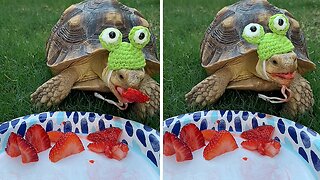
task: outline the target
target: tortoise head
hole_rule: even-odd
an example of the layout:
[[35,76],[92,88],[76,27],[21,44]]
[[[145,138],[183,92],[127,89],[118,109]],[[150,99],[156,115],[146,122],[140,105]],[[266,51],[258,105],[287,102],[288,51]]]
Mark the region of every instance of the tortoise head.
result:
[[111,91],[117,98],[121,103],[127,103],[128,101],[120,95],[128,88],[133,88],[137,89],[144,78],[145,74],[144,68],[146,64],[145,58],[142,50],[150,40],[150,33],[147,27],[140,26],[136,26],[131,29],[129,35],[129,39],[130,43],[126,42],[122,42],[122,33],[118,29],[114,28],[108,28],[102,31],[99,37],[102,47],[109,51],[108,61],[108,65],[103,71],[102,75],[102,79],[106,84]]
[[247,42],[258,45],[257,50],[259,60],[256,66],[256,72],[261,78],[266,80],[275,82],[282,85],[289,86],[294,77],[297,70],[297,55],[293,52],[294,48],[292,42],[285,36],[290,26],[288,18],[282,14],[277,14],[272,16],[271,15],[268,25],[272,33],[265,33],[262,25],[255,23],[251,23],[244,27],[242,36]]

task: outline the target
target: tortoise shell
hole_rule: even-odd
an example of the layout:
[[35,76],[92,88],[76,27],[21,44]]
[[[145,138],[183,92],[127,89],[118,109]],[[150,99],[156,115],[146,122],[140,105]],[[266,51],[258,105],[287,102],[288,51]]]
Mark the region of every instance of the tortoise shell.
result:
[[244,40],[241,35],[245,26],[250,23],[258,23],[262,25],[266,33],[271,31],[268,26],[268,23],[270,16],[280,13],[286,15],[290,22],[290,28],[286,35],[292,42],[295,48],[294,51],[297,55],[298,61],[298,72],[301,74],[315,69],[315,64],[308,58],[306,42],[303,33],[297,20],[287,11],[276,7],[272,5],[266,0],[244,0],[229,6],[225,7],[219,11],[207,30],[201,45],[201,55],[202,65],[206,70],[209,75],[221,68],[229,62],[243,56],[245,56],[251,53],[256,53],[257,46],[249,43]]
[[[47,59],[47,64],[52,70],[53,74],[57,74],[67,68],[75,62],[84,61],[83,64],[90,60],[90,56],[99,52],[108,50],[103,49],[98,38],[101,32],[108,27],[114,27],[120,30],[123,35],[123,41],[128,42],[128,34],[133,26],[144,26],[149,28],[149,24],[140,12],[133,8],[128,7],[115,0],[89,0],[76,4],[72,5],[64,11],[56,25],[53,27],[51,35],[48,40],[46,45]],[[155,37],[151,32],[151,37],[150,41],[143,50],[147,64],[146,68],[146,72],[151,75],[155,73],[159,72],[159,60],[156,53],[156,41]]]

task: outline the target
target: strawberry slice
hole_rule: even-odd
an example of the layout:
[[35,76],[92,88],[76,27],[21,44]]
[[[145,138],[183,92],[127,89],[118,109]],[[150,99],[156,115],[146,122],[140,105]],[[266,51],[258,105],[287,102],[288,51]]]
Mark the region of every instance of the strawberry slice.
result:
[[20,151],[21,153],[22,159],[22,163],[37,162],[39,160],[38,155],[36,150],[33,146],[32,144],[31,144],[20,136],[17,136],[16,140]]
[[21,136],[13,132],[12,131],[8,139],[7,145],[5,149],[6,153],[11,157],[16,157],[20,155],[21,153],[18,146],[17,141],[18,136],[21,137]]
[[119,143],[113,146],[114,147],[107,146],[105,151],[105,155],[110,158],[112,158],[120,161],[120,160],[124,159],[127,155],[129,150],[128,146],[124,143]]
[[204,146],[205,146],[205,141],[203,136],[201,132],[198,127],[194,124],[191,123],[186,125],[181,129],[180,134],[180,139],[188,145],[192,151],[198,150]]
[[211,141],[215,136],[219,136],[219,132],[215,130],[209,129],[205,130],[202,130],[201,132],[203,136],[206,141]]
[[70,132],[67,133],[65,133],[56,143],[50,151],[49,154],[49,158],[52,162],[56,162],[62,159],[71,155],[79,153],[85,150],[82,143],[78,136],[74,133]]
[[174,153],[175,155],[175,151],[171,140],[173,136],[174,138],[175,136],[174,134],[169,132],[165,132],[164,136],[163,137],[163,151],[164,155],[169,156],[173,155]]
[[276,155],[280,152],[281,145],[278,141],[274,140],[260,144],[258,148],[258,152],[262,155],[266,155],[270,157],[274,157]]
[[210,160],[217,156],[218,156],[227,152],[233,151],[234,150],[238,148],[238,146],[234,138],[229,131],[220,131],[220,136],[215,136],[215,138],[211,140],[207,146],[205,148],[203,152],[203,156],[206,160]]
[[54,141],[54,143],[58,141],[60,137],[61,137],[65,134],[63,132],[57,131],[51,131],[46,133],[48,134],[48,135],[51,142],[53,143]]
[[270,125],[265,125],[263,126],[259,126],[253,129],[252,129],[242,132],[240,136],[245,139],[249,140],[253,139],[254,140],[259,140],[267,142],[271,140],[273,132],[274,132],[274,127]]
[[146,95],[140,91],[136,89],[130,88],[129,88],[121,94],[122,97],[129,101],[129,103],[136,102],[140,103],[144,103],[148,101],[149,101],[149,96]]
[[111,147],[115,146],[117,143],[117,141],[99,141],[101,142],[96,142],[88,144],[87,148],[88,146],[88,150],[89,149],[94,152],[99,153],[104,153],[104,152],[106,148],[106,146]]
[[182,141],[177,137],[176,136],[172,136],[171,138],[172,144],[176,153],[176,161],[179,162],[185,161],[188,160],[192,160],[193,158],[192,152],[190,148]]
[[114,141],[118,141],[118,140],[122,133],[122,130],[120,128],[114,127],[109,127],[111,128],[107,128],[101,131],[93,132],[95,133],[90,133],[87,137],[88,140],[93,142],[106,141],[110,141],[108,140]]
[[246,140],[248,141],[243,141],[241,144],[242,147],[248,150],[253,151],[258,150],[258,147],[264,142],[262,142],[258,140]]
[[31,126],[27,131],[25,135],[26,140],[33,145],[35,149],[36,149],[38,153],[44,151],[49,148],[51,147],[50,140],[48,135],[42,126],[38,124],[34,124],[36,125]]

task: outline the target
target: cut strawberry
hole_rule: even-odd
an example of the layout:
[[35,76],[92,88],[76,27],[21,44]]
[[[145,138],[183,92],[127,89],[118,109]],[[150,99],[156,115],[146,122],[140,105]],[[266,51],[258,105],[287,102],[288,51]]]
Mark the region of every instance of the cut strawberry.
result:
[[47,133],[51,142],[53,143],[54,141],[54,143],[58,141],[60,137],[62,137],[64,133],[59,131],[51,131]]
[[16,138],[19,149],[21,153],[22,159],[22,163],[37,162],[39,160],[38,155],[36,150],[33,146],[32,144],[31,144],[20,136],[16,136],[18,137]]
[[182,141],[177,137],[176,136],[172,136],[171,138],[172,144],[176,153],[176,161],[179,162],[185,161],[188,160],[192,160],[193,158],[193,156],[190,148]]
[[202,130],[201,132],[203,136],[206,141],[211,141],[215,136],[219,136],[219,132],[215,130],[209,129],[205,130]]
[[204,146],[205,146],[205,141],[203,136],[201,132],[198,127],[194,124],[191,123],[186,125],[181,129],[180,134],[180,139],[188,145],[192,151],[198,150]]
[[281,145],[278,141],[272,140],[272,141],[264,143],[260,146],[258,148],[258,152],[263,155],[266,155],[270,157],[274,157],[276,155],[280,152]]
[[270,125],[263,125],[265,126],[260,126],[253,129],[248,130],[241,133],[241,137],[248,140],[254,139],[252,140],[260,140],[266,142],[271,140],[273,132],[274,132],[274,127]]
[[21,153],[18,146],[17,141],[18,136],[21,137],[21,136],[13,132],[11,132],[10,136],[9,136],[7,144],[5,150],[7,154],[11,157],[16,157],[20,155]]
[[[111,156],[114,159],[119,160],[119,161],[123,159],[127,156],[129,149],[127,145],[123,143],[119,143],[117,144],[111,148],[110,148],[110,147],[111,146],[107,146],[107,148],[105,152],[106,156],[110,158]],[[111,152],[110,154],[110,150],[111,149]]]
[[87,137],[88,140],[94,142],[107,141],[111,140],[112,141],[118,141],[119,137],[121,136],[122,130],[120,128],[114,127],[109,127],[111,128],[106,128],[106,129],[102,131],[98,131],[93,133],[90,133]]
[[88,144],[87,148],[88,146],[88,150],[89,149],[94,152],[99,153],[104,153],[104,152],[106,148],[106,146],[112,147],[116,145],[118,143],[115,141],[99,141],[101,142],[96,142]]
[[71,155],[79,153],[83,151],[84,149],[83,145],[81,141],[78,136],[74,133],[70,132],[66,133],[56,142],[56,143],[50,151],[49,155],[49,159],[53,162],[56,162],[62,159]]
[[130,88],[129,87],[126,91],[121,94],[121,96],[127,100],[131,103],[133,102],[144,103],[148,101],[149,101],[149,97],[140,91],[136,89]]
[[229,131],[220,131],[220,136],[217,136],[209,142],[209,143],[205,148],[203,152],[203,156],[206,160],[210,160],[217,156],[218,156],[227,152],[233,151],[234,150],[238,148],[238,146],[234,138]]
[[51,147],[50,140],[48,135],[42,126],[38,124],[34,124],[36,125],[31,126],[27,131],[25,135],[26,140],[33,145],[35,149],[36,149],[38,153],[44,151],[49,148]]
[[164,155],[169,156],[173,155],[174,153],[175,155],[175,151],[173,146],[172,143],[171,139],[175,136],[174,134],[169,132],[165,132],[164,136],[163,137],[163,151]]
[[253,151],[258,150],[259,145],[263,143],[262,142],[258,140],[246,140],[248,141],[243,141],[241,144],[242,147],[248,150]]

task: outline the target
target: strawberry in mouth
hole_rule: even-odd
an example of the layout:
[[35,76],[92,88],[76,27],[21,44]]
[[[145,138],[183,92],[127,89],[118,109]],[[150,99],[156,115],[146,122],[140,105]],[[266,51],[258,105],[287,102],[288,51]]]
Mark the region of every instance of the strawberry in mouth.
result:
[[278,77],[284,79],[290,80],[294,78],[295,74],[295,72],[291,72],[287,73],[272,73],[271,75],[275,77]]
[[133,88],[129,88],[127,89],[117,86],[116,89],[118,93],[119,93],[121,97],[125,104],[126,103],[132,103],[136,102],[139,103],[144,103],[148,101],[149,101],[150,97],[138,90]]

